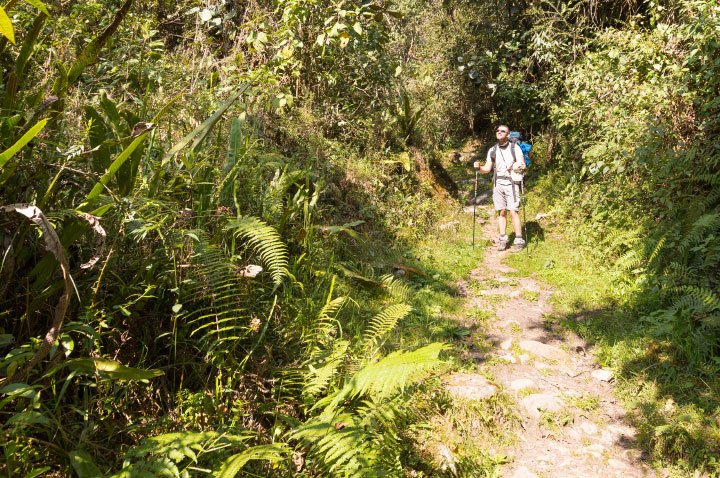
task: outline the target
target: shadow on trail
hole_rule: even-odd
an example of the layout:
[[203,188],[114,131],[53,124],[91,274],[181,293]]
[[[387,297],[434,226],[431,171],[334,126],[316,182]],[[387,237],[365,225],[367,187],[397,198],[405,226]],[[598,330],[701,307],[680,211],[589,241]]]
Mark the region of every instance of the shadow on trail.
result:
[[534,241],[543,242],[545,241],[545,235],[543,229],[537,221],[529,221],[525,223],[525,227],[526,241],[531,245]]
[[[720,436],[718,432],[720,408],[720,380],[697,369],[683,357],[671,343],[649,336],[638,320],[639,312],[621,304],[610,303],[605,308],[583,309],[581,304],[572,304],[575,312],[554,316],[551,327],[554,335],[564,329],[572,330],[585,340],[588,349],[594,347],[599,363],[610,365],[614,362],[622,364],[614,370],[614,380],[621,385],[622,393],[634,409],[634,413],[628,413],[628,418],[639,431],[637,439],[645,451],[674,463],[683,462],[694,469],[715,470],[720,452]],[[632,449],[635,440],[621,441],[617,444]]]

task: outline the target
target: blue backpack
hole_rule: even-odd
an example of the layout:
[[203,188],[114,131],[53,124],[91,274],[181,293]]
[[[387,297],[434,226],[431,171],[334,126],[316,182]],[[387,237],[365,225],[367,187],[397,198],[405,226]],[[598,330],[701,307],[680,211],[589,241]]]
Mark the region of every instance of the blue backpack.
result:
[[521,141],[521,136],[520,132],[514,131],[515,132],[510,132],[509,136],[511,142],[518,144],[523,153],[524,158],[525,160],[526,166],[530,166],[530,153],[532,146],[531,144]]

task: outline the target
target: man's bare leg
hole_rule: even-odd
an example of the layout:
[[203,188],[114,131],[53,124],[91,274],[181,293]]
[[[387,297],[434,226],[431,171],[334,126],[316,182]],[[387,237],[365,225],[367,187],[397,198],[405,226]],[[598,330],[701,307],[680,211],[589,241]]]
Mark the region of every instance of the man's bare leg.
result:
[[525,245],[525,241],[522,235],[522,231],[521,222],[518,211],[511,211],[511,218],[512,224],[515,234],[515,238],[512,249],[512,252],[518,252],[523,249]]
[[499,235],[502,236],[506,234],[507,219],[506,214],[507,216],[507,211],[505,210],[501,210],[499,211],[498,212],[498,223]]
[[522,237],[522,233],[521,222],[518,211],[510,211],[511,216],[511,220],[514,232],[516,237]]
[[507,220],[507,210],[499,210],[498,213],[498,226],[499,232],[498,245],[498,250],[502,251],[506,249],[508,242],[508,238],[506,234]]

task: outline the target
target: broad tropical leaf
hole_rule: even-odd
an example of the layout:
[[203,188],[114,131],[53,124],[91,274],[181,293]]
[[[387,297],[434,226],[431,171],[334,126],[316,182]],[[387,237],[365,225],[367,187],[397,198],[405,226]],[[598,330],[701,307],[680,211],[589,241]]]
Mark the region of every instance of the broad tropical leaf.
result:
[[6,37],[11,43],[15,44],[14,30],[10,19],[4,9],[0,5],[0,33]]
[[263,460],[273,462],[281,461],[289,453],[289,449],[284,444],[273,444],[271,445],[260,445],[249,448],[240,453],[236,454],[225,460],[218,471],[214,475],[215,478],[234,478],[244,465],[251,460]]
[[23,147],[39,134],[50,119],[43,119],[27,131],[18,141],[5,151],[0,154],[0,172],[5,164]]

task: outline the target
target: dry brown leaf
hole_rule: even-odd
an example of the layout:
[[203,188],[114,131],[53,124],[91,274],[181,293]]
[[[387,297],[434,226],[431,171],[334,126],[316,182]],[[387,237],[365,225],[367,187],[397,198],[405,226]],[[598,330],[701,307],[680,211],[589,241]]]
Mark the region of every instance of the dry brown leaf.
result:
[[79,216],[87,221],[90,225],[92,230],[95,232],[97,240],[96,249],[97,251],[94,257],[87,262],[80,265],[80,268],[85,269],[91,268],[97,264],[104,251],[106,233],[104,229],[101,225],[98,217],[82,212],[76,212]]
[[54,228],[37,206],[26,204],[12,204],[1,208],[8,213],[15,212],[24,216],[35,224],[42,230],[45,243],[45,249],[52,253],[60,264],[64,282],[64,292],[55,307],[53,321],[50,328],[47,332],[44,340],[23,370],[13,376],[8,382],[21,382],[29,372],[49,353],[59,334],[69,304],[73,286],[67,256],[65,251]]
[[408,266],[401,264],[396,263],[392,265],[392,266],[397,269],[403,270],[410,273],[417,274],[423,276],[427,276],[427,274],[416,268],[411,266]]
[[263,271],[263,270],[262,266],[257,265],[253,265],[251,264],[240,270],[239,274],[243,277],[253,278],[257,276],[259,273]]

